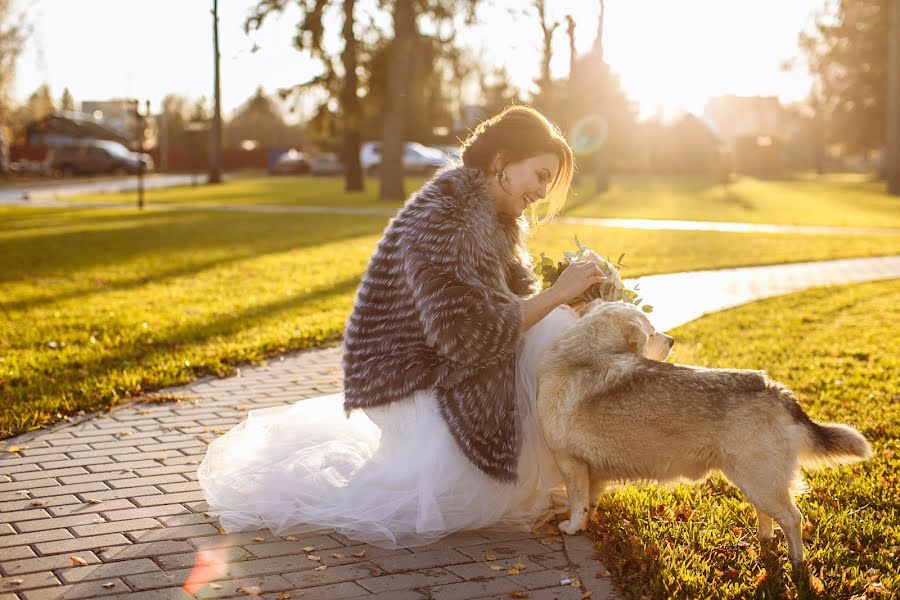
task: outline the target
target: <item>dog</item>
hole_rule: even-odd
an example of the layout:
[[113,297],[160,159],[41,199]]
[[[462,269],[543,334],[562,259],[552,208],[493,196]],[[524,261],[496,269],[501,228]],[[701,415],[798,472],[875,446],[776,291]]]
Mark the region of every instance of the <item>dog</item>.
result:
[[590,512],[609,481],[630,480],[672,481],[678,479],[701,480],[716,469],[737,486],[756,509],[760,542],[773,538],[773,518],[785,532],[791,561],[802,563],[801,514],[793,499],[803,488],[799,466],[840,465],[870,458],[872,448],[859,432],[848,425],[812,422],[789,389],[767,377],[763,371],[706,368],[666,363],[675,340],[655,330],[643,312],[632,304],[594,300],[580,309],[580,319],[562,333],[543,355],[538,366],[537,408],[540,425],[565,481],[569,500],[569,519],[560,522],[559,529],[572,536],[584,528]]

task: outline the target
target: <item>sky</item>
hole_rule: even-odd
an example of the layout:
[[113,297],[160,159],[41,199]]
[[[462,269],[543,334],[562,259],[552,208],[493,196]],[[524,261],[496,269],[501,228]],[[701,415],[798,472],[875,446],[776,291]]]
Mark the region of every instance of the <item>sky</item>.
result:
[[[803,99],[811,84],[805,72],[784,73],[780,65],[798,54],[797,33],[810,27],[813,14],[825,0],[607,0],[604,43],[607,62],[619,74],[627,94],[639,103],[642,116],[686,110],[699,114],[709,97],[727,94],[780,96],[785,103]],[[48,83],[57,100],[67,86],[77,101],[129,97],[150,100],[154,111],[168,92],[195,98],[212,96],[211,0],[18,0],[30,15],[33,33],[19,62],[14,97],[21,102],[42,83]],[[292,48],[291,41],[300,10],[294,8],[270,20],[260,31],[245,35],[242,23],[256,0],[219,0],[223,111],[228,116],[262,86],[267,93],[313,77],[320,69],[316,63]],[[460,39],[490,63],[507,67],[516,86],[532,91],[540,59],[541,34],[536,18],[524,15],[530,0],[496,0],[483,3],[476,25],[463,31]],[[599,3],[591,0],[547,0],[554,19],[571,13],[576,21],[576,45],[578,52],[588,51],[595,36]],[[564,24],[556,31],[553,76],[564,76],[568,68],[568,44]],[[336,26],[334,35],[326,42],[336,53],[340,48]]]

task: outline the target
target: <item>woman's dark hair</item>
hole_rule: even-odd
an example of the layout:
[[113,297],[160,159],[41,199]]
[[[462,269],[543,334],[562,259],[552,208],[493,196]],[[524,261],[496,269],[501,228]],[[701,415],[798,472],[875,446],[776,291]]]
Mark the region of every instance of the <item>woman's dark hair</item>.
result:
[[[574,172],[574,160],[572,151],[559,129],[536,110],[527,106],[510,106],[495,116],[479,124],[462,145],[462,164],[467,167],[481,169],[488,174],[493,174],[504,169],[508,164],[546,153],[555,154],[559,160],[560,167],[544,201],[532,206],[532,219],[544,223],[552,219],[562,207],[569,189]],[[547,204],[547,208],[544,219],[537,220],[537,204]],[[496,168],[495,162],[500,159],[500,167]]]

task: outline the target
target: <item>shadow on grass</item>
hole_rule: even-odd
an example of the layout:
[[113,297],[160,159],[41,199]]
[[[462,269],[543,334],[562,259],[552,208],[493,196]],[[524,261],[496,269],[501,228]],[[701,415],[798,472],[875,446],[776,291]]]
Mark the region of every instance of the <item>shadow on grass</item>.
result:
[[[13,382],[4,393],[7,408],[5,418],[14,431],[0,431],[0,437],[6,437],[45,423],[33,423],[35,413],[64,414],[78,410],[90,411],[110,406],[126,393],[144,393],[167,386],[180,384],[208,374],[220,374],[222,365],[238,366],[253,358],[271,356],[293,350],[299,350],[338,339],[340,332],[315,338],[307,337],[294,348],[290,344],[254,347],[251,352],[239,352],[231,356],[218,353],[210,359],[191,357],[194,363],[186,377],[178,378],[175,373],[162,370],[164,358],[183,347],[202,344],[218,337],[228,338],[256,323],[305,304],[352,292],[359,284],[361,273],[343,279],[329,286],[289,298],[255,306],[201,323],[190,323],[169,329],[164,336],[149,343],[134,343],[116,349],[113,355],[101,355],[79,363],[78,369],[64,368],[63,373],[49,372],[35,374],[41,381],[37,388],[31,378]],[[117,375],[129,369],[135,370],[137,364],[142,366],[137,389],[129,389],[117,381]],[[78,371],[95,375],[87,383]],[[72,409],[61,406],[67,399],[71,401]]]
[[[149,216],[136,221],[137,214],[102,217],[105,224],[121,224],[121,227],[91,229],[84,226],[68,232],[34,235],[0,241],[0,255],[12,257],[0,274],[0,283],[58,276],[104,267],[111,269],[139,260],[150,260],[148,271],[120,279],[100,277],[98,281],[61,292],[47,292],[0,303],[4,311],[18,311],[53,303],[110,291],[119,291],[190,275],[250,258],[296,250],[376,234],[384,227],[385,220],[379,217],[303,215],[238,215],[200,212]],[[227,255],[204,260],[204,256],[211,253]],[[96,226],[99,220],[91,218],[88,223]]]

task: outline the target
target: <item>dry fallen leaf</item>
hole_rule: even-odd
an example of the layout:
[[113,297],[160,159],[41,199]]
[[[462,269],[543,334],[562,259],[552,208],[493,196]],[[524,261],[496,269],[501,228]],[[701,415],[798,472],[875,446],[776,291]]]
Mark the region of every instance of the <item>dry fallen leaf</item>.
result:
[[605,568],[607,567],[601,566],[598,570],[595,576],[597,578],[601,578],[610,577],[611,573]]
[[820,578],[813,574],[810,574],[810,588],[818,595],[824,594],[825,590],[824,583]]
[[503,569],[503,567],[498,565],[490,565],[490,569],[496,571],[504,570]]
[[370,575],[374,577],[380,576],[385,572],[379,568],[374,568],[369,570]]
[[526,592],[510,592],[506,595],[511,598],[530,598],[530,594]]
[[573,587],[581,587],[581,583],[579,579],[577,578],[576,578],[569,584]]
[[28,448],[16,446],[11,446],[11,447],[3,449],[4,452],[14,453],[23,450]]
[[262,593],[261,588],[257,586],[250,586],[246,587],[241,587],[236,589],[236,591],[245,595],[250,596],[260,596]]
[[345,557],[344,555],[336,553],[335,553],[331,555],[331,556],[336,559],[344,559]]
[[327,569],[327,565],[324,565],[324,564],[320,566],[315,568],[314,570],[317,571],[323,571]]
[[581,594],[580,599],[583,600],[584,600],[590,597],[593,593],[592,589]]
[[111,588],[115,586],[117,584],[116,583],[111,581],[102,584],[102,587],[107,588]]
[[46,506],[47,502],[46,501],[36,500],[37,501],[33,501],[28,504],[29,507],[35,507]]
[[20,585],[24,583],[23,579],[16,578],[18,579],[12,579],[7,583],[14,585]]
[[295,536],[286,536],[284,539],[288,541],[297,541],[298,537],[297,539]]
[[364,557],[366,552],[365,550],[361,550],[361,551],[354,552],[351,554],[355,557]]
[[517,569],[509,569],[506,574],[511,576],[514,575],[517,575],[521,572]]
[[526,565],[522,563],[517,563],[513,565],[513,567],[514,569],[523,570],[527,568],[527,565]]
[[276,593],[275,598],[277,600],[287,600],[291,598],[291,592],[283,591]]
[[487,561],[491,561],[496,560],[496,556],[492,554],[489,554],[485,555],[485,560]]
[[85,501],[85,503],[92,504],[98,504],[102,502],[102,500],[96,499],[89,499]]
[[262,537],[256,537],[252,539],[255,542],[264,542],[266,538]]
[[219,584],[215,583],[211,583],[210,586],[211,589],[213,589],[217,590],[222,589],[223,586]]
[[304,552],[309,553],[317,549],[316,548],[315,546],[307,546],[302,549]]
[[309,554],[308,556],[307,554],[307,559],[311,561],[319,561],[321,560],[320,557],[315,555]]
[[74,566],[85,566],[89,564],[86,560],[80,557],[76,556],[71,556],[70,555],[69,560]]

